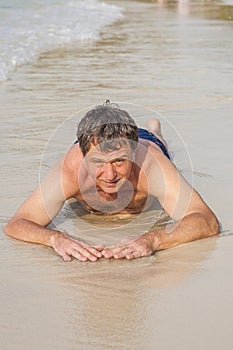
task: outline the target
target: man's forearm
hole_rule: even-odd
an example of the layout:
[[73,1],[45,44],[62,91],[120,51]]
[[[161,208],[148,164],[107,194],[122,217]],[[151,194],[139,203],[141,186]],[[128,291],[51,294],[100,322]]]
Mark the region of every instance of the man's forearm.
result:
[[198,213],[194,213],[189,215],[188,215],[178,222],[170,224],[163,228],[150,232],[153,238],[153,245],[154,251],[166,249],[171,248],[180,244],[192,241],[211,236],[219,234],[219,223],[214,215],[208,218]]
[[52,246],[51,242],[51,238],[59,234],[61,234],[61,232],[55,230],[49,229],[45,227],[30,221],[22,218],[23,219],[16,219],[9,222],[6,226],[4,230],[5,234],[9,236],[22,241],[28,242],[45,245],[50,247]]
[[95,261],[102,256],[101,250],[105,247],[101,245],[93,247],[80,240],[76,240],[71,237],[67,234],[59,231],[49,229],[36,223],[20,218],[22,219],[14,219],[9,222],[5,228],[5,233],[9,236],[23,241],[28,242],[45,245],[53,248],[56,252],[56,253],[62,257],[64,261],[70,261],[75,258],[81,261]]

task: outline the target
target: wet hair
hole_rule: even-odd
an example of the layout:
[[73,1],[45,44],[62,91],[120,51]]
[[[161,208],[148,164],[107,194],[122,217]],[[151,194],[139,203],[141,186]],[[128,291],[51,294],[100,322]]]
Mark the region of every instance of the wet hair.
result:
[[[138,128],[135,122],[129,114],[125,110],[121,109],[118,105],[111,103],[108,99],[104,104],[96,106],[95,108],[87,112],[81,120],[78,126],[77,133],[77,138],[82,152],[84,156],[87,154],[90,149],[91,144],[97,145],[101,151],[110,152],[121,148],[129,144],[133,148],[135,148],[138,140]],[[131,140],[135,142],[129,142],[128,140]]]

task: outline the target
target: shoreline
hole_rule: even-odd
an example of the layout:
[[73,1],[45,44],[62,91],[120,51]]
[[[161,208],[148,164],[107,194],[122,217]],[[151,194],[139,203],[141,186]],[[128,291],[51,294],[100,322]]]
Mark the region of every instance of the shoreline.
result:
[[[229,22],[197,18],[188,14],[184,16],[175,11],[173,2],[160,6],[153,2],[111,1],[107,2],[123,4],[126,18],[102,30],[100,41],[74,46],[72,51],[64,50],[44,54],[35,64],[19,67],[10,81],[0,84],[2,102],[0,114],[1,126],[1,227],[36,186],[40,177],[74,140],[76,125],[83,112],[88,106],[101,103],[108,98],[113,101],[121,101],[135,116],[136,121],[141,125],[157,110],[162,120],[163,132],[168,140],[177,165],[186,177],[191,179],[195,187],[217,215],[223,226],[222,236],[193,242],[155,254],[151,257],[129,261],[100,260],[96,263],[82,263],[75,260],[65,264],[50,248],[11,240],[2,233],[0,254],[1,264],[1,350],[53,349],[132,350],[153,350],[156,344],[159,349],[189,350],[205,348],[231,350],[232,344],[232,261],[233,226],[231,196],[233,165],[229,160],[233,126],[232,111],[233,72],[230,68],[233,49],[232,38],[232,27]],[[87,227],[75,217],[64,216],[62,227],[72,234],[81,235],[81,225],[85,226],[86,232],[84,239],[91,242],[116,242],[116,231],[123,235],[129,233],[126,225],[107,233],[97,226]],[[199,10],[214,12],[215,4],[199,4]],[[195,11],[196,5],[190,2],[191,10]]]

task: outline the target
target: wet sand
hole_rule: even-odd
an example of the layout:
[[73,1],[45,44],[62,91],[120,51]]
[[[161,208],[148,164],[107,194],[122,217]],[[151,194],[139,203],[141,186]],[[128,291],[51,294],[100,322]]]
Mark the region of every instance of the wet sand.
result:
[[[232,247],[233,242],[232,197],[232,182],[233,166],[231,150],[233,123],[232,115],[233,91],[233,41],[233,7],[218,1],[205,2],[185,1],[108,1],[123,7],[125,17],[103,31],[98,41],[80,44],[43,54],[35,64],[19,67],[9,81],[0,84],[1,156],[1,232],[7,221],[22,202],[38,184],[39,178],[67,149],[75,138],[75,127],[84,111],[91,106],[101,103],[107,98],[120,103],[133,114],[139,125],[144,126],[150,116],[159,116],[176,164],[219,217],[223,232],[221,236],[190,243],[158,253],[151,257],[129,261],[100,260],[96,263],[82,263],[75,260],[66,264],[49,248],[16,241],[1,235],[0,336],[0,348],[4,350],[39,349],[117,350],[124,349],[136,350],[169,349],[232,349],[233,280]],[[153,224],[155,215],[160,216],[160,212],[155,210],[133,219],[111,218],[104,220],[100,217],[92,219],[87,214],[79,219],[68,205],[53,223],[76,237],[83,237],[91,243],[112,243],[133,230],[144,230]]]

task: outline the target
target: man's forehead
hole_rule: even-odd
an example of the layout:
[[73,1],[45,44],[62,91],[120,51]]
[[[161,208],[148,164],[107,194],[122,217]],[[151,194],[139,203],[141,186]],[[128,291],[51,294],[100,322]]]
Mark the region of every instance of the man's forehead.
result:
[[87,158],[92,158],[96,157],[97,158],[109,160],[107,159],[113,159],[121,157],[130,157],[131,151],[131,150],[129,146],[124,146],[120,148],[117,150],[113,150],[108,152],[101,150],[99,146],[97,145],[91,144],[90,148],[87,154],[86,155]]

